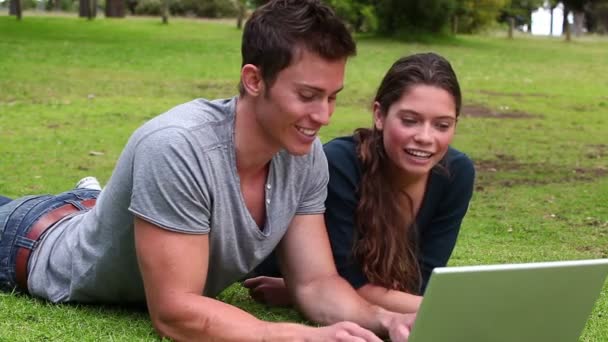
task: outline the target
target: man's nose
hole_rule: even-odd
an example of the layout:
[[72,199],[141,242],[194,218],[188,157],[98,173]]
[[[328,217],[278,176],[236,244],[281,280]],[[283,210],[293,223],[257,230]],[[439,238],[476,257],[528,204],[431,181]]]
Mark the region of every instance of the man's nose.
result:
[[334,107],[332,103],[328,100],[321,102],[318,107],[315,111],[311,116],[311,117],[315,122],[320,124],[321,125],[328,125],[330,121],[331,116],[333,112]]

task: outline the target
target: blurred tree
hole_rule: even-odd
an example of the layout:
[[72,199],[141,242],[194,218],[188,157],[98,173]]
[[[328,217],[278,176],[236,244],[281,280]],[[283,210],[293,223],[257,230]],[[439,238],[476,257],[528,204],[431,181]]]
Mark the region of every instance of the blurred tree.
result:
[[105,16],[108,17],[114,17],[121,18],[125,17],[125,0],[106,0],[105,12]]
[[9,9],[9,15],[15,15],[18,21],[22,19],[22,10],[21,1],[19,0],[10,0]]
[[494,22],[500,15],[502,10],[509,4],[510,0],[454,0],[454,7],[452,19],[453,32],[471,33],[479,30]]
[[608,0],[602,0],[598,1],[595,1],[587,6],[586,6],[585,10],[586,26],[589,32],[604,34],[608,33]]
[[561,0],[546,0],[545,3],[550,11],[550,36],[553,36],[554,16],[554,12],[555,8],[559,5],[560,1]]
[[170,7],[169,1],[171,0],[161,0],[161,13],[162,23],[164,24],[168,24],[169,10],[169,5]]
[[229,17],[233,18],[237,17],[238,11],[235,0],[138,0],[134,9],[136,15],[163,16],[164,9],[166,10],[165,14],[167,22],[169,20],[168,16],[190,16],[210,18],[225,18]]
[[443,31],[446,27],[448,23],[455,6],[455,0],[377,0],[370,3],[376,6],[376,12],[378,16],[378,27],[381,33],[388,34],[394,34],[425,33],[423,32],[435,33]]
[[572,13],[573,19],[574,30],[577,35],[581,35],[584,22],[584,8],[598,1],[590,0],[561,0],[564,6],[564,13],[563,30],[565,37],[566,42],[571,40],[572,27],[567,19]]
[[96,17],[97,9],[97,0],[79,0],[79,16],[81,17],[85,17],[91,20]]
[[336,14],[350,26],[355,32],[365,32],[376,31],[378,27],[378,19],[376,11],[376,5],[381,1],[365,0],[326,0],[327,3],[335,10]]
[[545,0],[511,0],[509,6],[510,13],[514,16],[520,16],[524,22],[527,27],[527,31],[531,33],[532,19],[532,13],[544,5]]
[[131,15],[135,15],[136,14],[136,10],[138,3],[138,1],[136,0],[126,0],[127,3],[126,4],[129,11]]
[[48,0],[45,5],[45,9],[48,11],[53,11],[51,10],[57,11],[61,10],[61,0]]
[[247,6],[247,0],[236,0],[236,6],[238,10],[237,19],[237,29],[242,29],[242,26],[246,16]]
[[[501,10],[508,6],[513,1],[518,1],[522,7],[528,4],[525,16],[529,17],[532,10],[537,8],[532,5],[542,3],[542,0],[323,0],[333,7],[337,14],[344,20],[356,31],[373,31],[377,28],[380,33],[391,35],[395,34],[404,35],[422,33],[438,33],[446,30],[451,22],[451,29],[453,33],[469,33],[474,32],[494,22],[499,15]],[[261,6],[269,0],[251,0],[252,5]]]
[[510,0],[500,11],[498,21],[508,23],[509,27],[508,36],[512,40],[515,26],[526,26],[527,32],[531,32],[532,20],[532,13],[544,5],[545,0]]

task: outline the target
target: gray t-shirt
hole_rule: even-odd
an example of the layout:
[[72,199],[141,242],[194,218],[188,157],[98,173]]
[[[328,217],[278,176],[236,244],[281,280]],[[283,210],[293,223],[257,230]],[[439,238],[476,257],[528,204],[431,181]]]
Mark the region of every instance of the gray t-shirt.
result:
[[31,258],[28,287],[31,293],[54,302],[76,301],[81,302],[144,302],[144,289],[137,263],[134,245],[134,214],[164,229],[189,234],[209,234],[210,244],[209,266],[204,295],[213,296],[251,271],[276,247],[295,214],[323,214],[328,177],[327,164],[320,141],[316,140],[310,153],[302,156],[294,156],[282,150],[273,157],[265,189],[267,222],[261,231],[244,204],[236,167],[234,133],[236,98],[212,101],[197,100],[178,106],[146,123],[134,133],[127,144],[107,185],[102,191],[95,207],[88,212],[65,219],[46,235]]

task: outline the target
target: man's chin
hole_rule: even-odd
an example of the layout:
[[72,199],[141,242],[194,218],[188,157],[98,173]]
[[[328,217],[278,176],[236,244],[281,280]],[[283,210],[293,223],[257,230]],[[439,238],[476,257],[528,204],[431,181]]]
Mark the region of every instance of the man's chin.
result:
[[295,146],[290,146],[285,149],[292,155],[299,156],[309,154],[312,148],[312,142],[311,144]]

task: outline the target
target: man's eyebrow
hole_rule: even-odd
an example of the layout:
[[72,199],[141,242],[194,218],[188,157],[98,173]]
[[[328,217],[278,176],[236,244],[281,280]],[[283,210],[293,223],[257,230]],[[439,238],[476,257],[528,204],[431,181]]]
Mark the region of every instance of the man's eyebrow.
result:
[[[325,90],[321,88],[307,84],[297,83],[298,86],[320,93],[325,93]],[[341,87],[332,93],[332,95],[334,95],[338,93],[344,89],[344,86],[341,86]]]
[[341,87],[337,89],[337,90],[332,93],[332,95],[335,95],[342,91],[344,88],[344,86],[341,86]]

